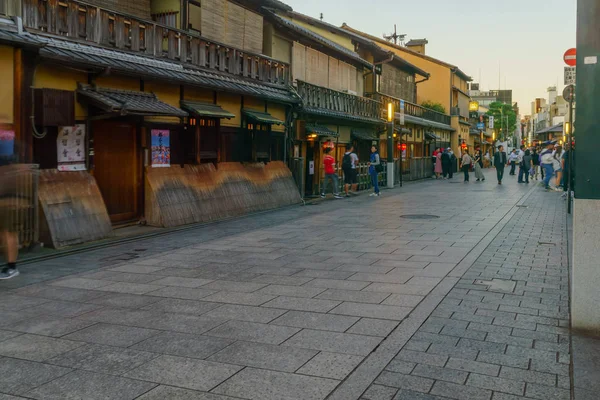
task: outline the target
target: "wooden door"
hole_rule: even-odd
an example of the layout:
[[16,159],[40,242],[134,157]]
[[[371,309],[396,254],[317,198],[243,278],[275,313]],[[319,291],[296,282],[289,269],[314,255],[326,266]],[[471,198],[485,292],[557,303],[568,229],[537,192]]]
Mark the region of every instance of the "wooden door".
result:
[[93,124],[94,146],[95,155],[94,162],[94,175],[103,197],[112,222],[116,223],[134,220],[139,217],[139,200],[140,181],[139,174],[140,170],[135,127],[131,124],[119,122],[100,121]]

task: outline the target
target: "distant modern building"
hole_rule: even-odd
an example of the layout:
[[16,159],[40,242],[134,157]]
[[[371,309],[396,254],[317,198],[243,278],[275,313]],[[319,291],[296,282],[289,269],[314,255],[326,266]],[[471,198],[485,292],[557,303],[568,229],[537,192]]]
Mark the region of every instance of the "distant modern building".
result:
[[475,83],[471,85],[471,89],[468,93],[473,101],[477,101],[480,105],[487,106],[494,102],[499,102],[513,105],[512,98],[512,90],[495,90],[483,91],[479,90],[479,84]]

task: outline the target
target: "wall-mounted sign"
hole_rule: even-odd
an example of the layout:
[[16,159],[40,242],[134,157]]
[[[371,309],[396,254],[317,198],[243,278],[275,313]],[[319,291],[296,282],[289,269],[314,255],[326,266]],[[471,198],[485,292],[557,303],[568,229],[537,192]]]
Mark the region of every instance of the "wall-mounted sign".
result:
[[576,82],[576,67],[564,67],[564,84],[567,85],[574,85]]
[[485,123],[483,122],[479,122],[477,125],[477,129],[481,131],[484,130],[485,130]]
[[153,168],[162,167],[170,167],[170,161],[171,157],[170,150],[170,130],[164,130],[152,129],[151,132],[151,150],[152,158],[151,165]]
[[399,120],[400,125],[404,125],[405,123],[405,104],[404,100],[400,100],[400,122]]
[[86,169],[85,162],[85,124],[78,124],[74,126],[63,126],[59,127],[57,139],[57,159],[58,165],[57,167],[59,171],[82,171]]
[[489,115],[488,121],[489,125],[488,124],[489,129],[494,129],[494,116]]
[[315,165],[314,161],[309,161],[309,175],[314,175],[315,171]]
[[469,111],[478,111],[479,109],[479,103],[476,101],[471,101],[469,104]]
[[13,130],[0,129],[0,156],[12,156],[14,153],[14,148],[15,134]]

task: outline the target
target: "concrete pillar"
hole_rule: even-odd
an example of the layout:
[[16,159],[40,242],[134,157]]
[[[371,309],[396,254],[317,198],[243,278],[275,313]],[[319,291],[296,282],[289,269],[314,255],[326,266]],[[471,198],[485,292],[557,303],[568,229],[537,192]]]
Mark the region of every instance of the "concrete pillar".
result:
[[576,112],[574,136],[576,142],[575,159],[576,177],[573,221],[572,294],[572,328],[600,336],[600,174],[600,160],[597,156],[597,150],[600,146],[600,136],[597,128],[598,120],[597,111],[600,105],[600,23],[600,2],[596,0],[578,0],[577,25],[577,67]]

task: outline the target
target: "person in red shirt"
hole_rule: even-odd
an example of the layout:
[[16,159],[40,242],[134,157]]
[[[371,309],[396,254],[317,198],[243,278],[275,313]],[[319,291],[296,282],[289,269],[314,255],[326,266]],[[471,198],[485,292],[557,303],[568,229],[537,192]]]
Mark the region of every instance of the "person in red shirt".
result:
[[325,176],[321,190],[321,197],[324,198],[326,197],[325,193],[328,180],[332,180],[332,191],[334,198],[338,199],[342,198],[339,193],[339,183],[338,176],[335,169],[336,162],[334,157],[330,154],[332,149],[328,147],[324,150],[325,154],[323,160]]

